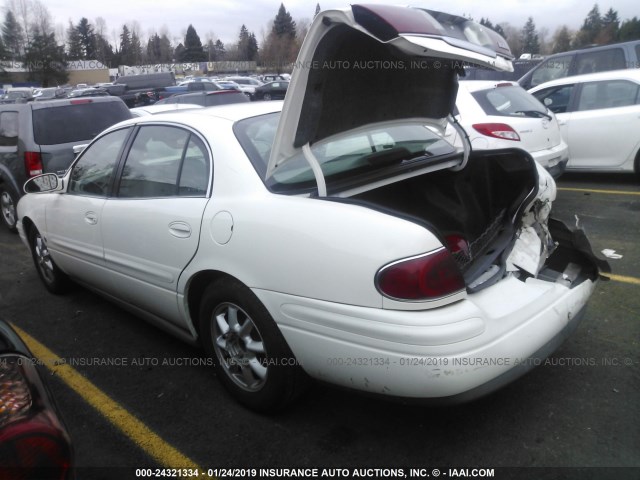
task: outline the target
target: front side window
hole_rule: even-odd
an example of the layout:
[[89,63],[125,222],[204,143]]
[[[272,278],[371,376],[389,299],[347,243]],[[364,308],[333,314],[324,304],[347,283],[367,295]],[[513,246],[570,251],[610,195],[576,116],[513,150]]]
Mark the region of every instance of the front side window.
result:
[[571,95],[575,85],[564,85],[547,88],[534,93],[532,94],[536,98],[554,113],[564,113],[568,111]]
[[128,154],[119,185],[118,196],[125,198],[153,198],[179,196],[206,196],[209,178],[209,164],[207,152],[203,142],[189,131],[177,127],[161,126],[142,126],[139,131]]
[[612,48],[603,50],[589,52],[578,54],[576,61],[576,74],[584,74],[621,69],[625,69],[625,57],[622,48]]
[[88,147],[72,168],[68,193],[91,196],[104,197],[108,194],[115,166],[119,158],[125,141],[129,133],[130,128],[115,131],[103,136]]

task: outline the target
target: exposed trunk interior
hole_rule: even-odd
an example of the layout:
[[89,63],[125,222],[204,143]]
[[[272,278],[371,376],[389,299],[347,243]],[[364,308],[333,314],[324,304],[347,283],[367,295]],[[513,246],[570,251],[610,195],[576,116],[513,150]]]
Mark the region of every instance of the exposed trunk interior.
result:
[[480,277],[490,275],[491,279],[481,282],[483,288],[501,279],[507,257],[515,240],[515,233],[524,208],[536,197],[538,185],[538,177],[533,159],[520,149],[509,150],[473,152],[466,167],[461,171],[444,170],[423,175],[392,184],[354,196],[352,200],[365,203],[369,207],[388,212],[427,225],[431,231],[440,236],[444,245],[451,247],[452,239],[464,239],[465,247],[460,249],[450,248],[463,274],[468,287],[473,287]]

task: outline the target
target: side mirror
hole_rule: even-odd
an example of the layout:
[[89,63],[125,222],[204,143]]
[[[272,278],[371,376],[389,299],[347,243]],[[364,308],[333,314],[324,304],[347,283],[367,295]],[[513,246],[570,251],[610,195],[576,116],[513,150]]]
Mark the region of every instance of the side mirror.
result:
[[550,98],[548,97],[544,99],[544,105],[548,107],[553,104],[553,100]]
[[40,193],[61,191],[63,187],[61,182],[56,174],[52,173],[47,173],[32,178],[26,181],[23,188],[26,193]]

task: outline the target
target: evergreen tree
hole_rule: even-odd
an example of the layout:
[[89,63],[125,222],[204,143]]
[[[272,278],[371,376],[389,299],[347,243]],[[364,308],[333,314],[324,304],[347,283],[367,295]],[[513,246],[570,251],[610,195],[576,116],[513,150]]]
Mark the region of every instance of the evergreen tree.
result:
[[76,26],[73,25],[71,21],[69,21],[69,26],[67,30],[67,56],[69,60],[79,60],[83,58],[83,54],[80,36]]
[[258,43],[256,37],[254,33],[250,33],[249,36],[247,50],[247,58],[249,61],[253,61],[257,60],[259,47],[258,48]]
[[281,37],[287,36],[291,39],[294,39],[296,35],[296,25],[292,18],[290,14],[285,8],[282,3],[274,20],[272,31],[276,36]]
[[238,46],[237,44],[238,60],[244,61],[248,59],[248,53],[249,33],[244,23],[241,27],[239,35]]
[[8,59],[16,61],[22,58],[24,38],[23,30],[11,10],[8,10],[5,16],[4,22],[2,26],[2,33]]
[[212,61],[220,61],[225,59],[226,55],[226,50],[224,44],[221,40],[218,39],[214,44],[213,48],[212,55],[211,54]]
[[593,44],[595,43],[596,39],[602,28],[602,18],[600,14],[598,5],[596,3],[586,16],[581,28],[576,35],[573,47],[578,48]]
[[113,68],[117,67],[117,63],[115,61],[115,54],[112,45],[108,42],[104,36],[100,34],[96,34],[95,40],[96,48],[96,59],[102,63],[109,68]]
[[621,41],[627,41],[640,39],[640,19],[635,16],[631,19],[623,21],[620,27],[618,34],[618,39]]
[[522,48],[522,52],[525,53],[538,54],[540,51],[540,47],[538,35],[533,18],[529,17],[525,25],[522,30],[521,34]]
[[160,37],[160,49],[161,55],[159,61],[161,62],[168,63],[173,62],[174,58],[174,50],[168,37],[166,33],[163,33]]
[[162,55],[161,48],[161,41],[159,35],[155,32],[149,39],[147,45],[146,53],[148,62],[153,63],[158,63],[162,61],[161,59]]
[[177,61],[181,61],[185,51],[185,46],[181,43],[179,43],[175,48],[173,56]]
[[197,62],[206,61],[207,57],[205,53],[200,39],[194,27],[190,24],[186,33],[184,45],[184,49],[178,58],[183,62]]
[[119,56],[118,60],[120,64],[127,65],[132,65],[132,54],[131,37],[128,26],[124,24],[122,28],[122,32],[120,35],[120,39]]
[[39,83],[44,87],[62,84],[67,82],[68,78],[68,73],[66,69],[65,60],[64,47],[58,45],[53,33],[48,34],[43,33],[36,29],[32,34],[31,41],[25,53],[25,62],[29,71],[28,79]]
[[596,43],[604,45],[616,42],[618,38],[620,23],[617,11],[610,8],[602,19],[602,24],[601,29],[596,38]]
[[131,32],[131,38],[130,65],[140,65],[143,59],[143,55],[141,43],[138,35],[136,31]]
[[80,43],[82,52],[82,59],[96,59],[96,37],[92,26],[89,22],[87,18],[83,17],[79,22],[76,28]]
[[552,48],[551,53],[558,53],[567,51],[571,49],[571,34],[567,26],[565,25],[558,30],[554,36]]

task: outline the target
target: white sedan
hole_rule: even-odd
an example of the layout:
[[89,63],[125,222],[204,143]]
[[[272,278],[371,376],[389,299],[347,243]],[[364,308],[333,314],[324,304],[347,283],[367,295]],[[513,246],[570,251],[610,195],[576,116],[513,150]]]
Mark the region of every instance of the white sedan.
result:
[[611,171],[634,172],[640,176],[640,94],[640,69],[625,69],[563,78],[542,84],[530,90],[532,94],[553,111],[558,119],[563,136],[569,147],[569,155],[568,170],[585,171]]
[[88,146],[62,178],[52,174],[34,178],[24,186],[29,193],[18,204],[20,236],[30,249],[41,280],[54,294],[64,290],[69,279],[90,287],[185,341],[202,344],[215,361],[218,378],[236,399],[253,409],[265,411],[284,407],[301,392],[309,377],[366,392],[395,397],[456,402],[483,395],[520,376],[555,349],[578,325],[600,272],[584,235],[547,218],[556,192],[554,180],[523,150],[460,152],[442,137],[454,102],[459,59],[509,69],[509,53],[500,37],[483,37],[483,44],[494,43],[498,56],[467,41],[439,36],[445,31],[486,31],[468,20],[412,8],[356,5],[318,14],[304,43],[286,102],[246,103],[131,119],[106,130]]
[[503,81],[460,81],[457,95],[455,116],[469,136],[472,148],[486,150],[490,149],[521,148],[527,151],[556,178],[564,172],[568,159],[568,148],[562,137],[559,125],[553,113],[515,82]]

